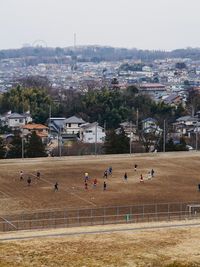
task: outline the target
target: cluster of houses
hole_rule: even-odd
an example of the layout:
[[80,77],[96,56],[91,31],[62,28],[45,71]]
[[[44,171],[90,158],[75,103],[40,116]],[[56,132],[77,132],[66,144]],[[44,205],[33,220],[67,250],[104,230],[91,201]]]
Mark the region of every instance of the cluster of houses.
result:
[[[13,113],[10,111],[5,114],[0,116],[0,123],[1,127],[6,126],[10,128],[13,132],[19,129],[23,137],[30,135],[34,130],[44,143],[48,144],[50,140],[59,140],[61,139],[63,143],[68,140],[72,141],[79,141],[85,143],[104,143],[106,135],[104,127],[99,126],[97,122],[90,123],[83,120],[83,119],[76,116],[72,116],[68,118],[62,117],[54,118],[52,117],[47,120],[47,125],[33,123],[33,121],[30,112],[22,113],[24,114]],[[174,140],[178,140],[182,136],[190,138],[192,135],[200,132],[200,112],[198,112],[193,116],[186,116],[178,118],[171,126],[172,130],[170,135]],[[153,133],[158,136],[162,136],[164,130],[160,128],[157,121],[153,118],[147,118],[141,121],[141,128],[144,134]],[[139,141],[138,129],[138,125],[134,124],[131,122],[126,121],[121,123],[119,128],[116,129],[116,133],[119,132],[122,127],[126,134],[131,140],[136,142]]]
[[20,131],[24,138],[34,131],[35,131],[38,136],[42,139],[43,143],[48,143],[48,139],[56,139],[57,137],[61,137],[63,141],[68,140],[78,140],[84,143],[103,143],[105,140],[105,133],[104,128],[100,126],[96,122],[92,123],[89,123],[78,117],[74,116],[67,118],[49,118],[47,122],[48,127],[47,125],[33,123],[33,121],[30,112],[24,113],[23,114],[13,113],[10,111],[0,116],[0,124],[2,127],[7,126],[13,131],[20,130]]
[[97,122],[91,123],[89,123],[85,121],[81,118],[79,118],[75,116],[72,116],[68,118],[61,117],[63,118],[49,118],[48,121],[49,130],[51,137],[56,138],[56,136],[62,136],[63,141],[64,140],[78,140],[84,143],[103,143],[105,140],[105,132],[103,127],[99,126]]

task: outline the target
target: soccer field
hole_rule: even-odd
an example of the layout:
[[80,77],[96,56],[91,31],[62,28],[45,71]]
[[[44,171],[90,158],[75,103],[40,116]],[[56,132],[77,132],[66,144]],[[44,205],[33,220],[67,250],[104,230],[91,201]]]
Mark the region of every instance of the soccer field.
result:
[[[88,208],[129,205],[148,203],[198,201],[200,197],[197,186],[200,182],[200,152],[182,152],[180,153],[167,153],[124,155],[91,156],[73,157],[33,159],[0,160],[0,166],[1,170],[0,175],[0,210],[1,214],[6,214],[25,211],[28,212],[40,210]],[[110,165],[113,169],[113,174],[106,179],[103,178],[103,173]],[[85,190],[84,183],[84,175],[86,171],[89,175],[88,190]],[[156,175],[150,180],[148,180],[148,172],[153,168]],[[24,173],[24,180],[20,181],[20,173],[21,169]],[[54,192],[54,182],[58,182],[58,191]],[[103,192],[103,183],[105,179],[107,186],[107,190]],[[30,186],[27,185],[27,179],[30,175],[32,181]],[[35,177],[38,170],[41,174],[40,181]],[[98,181],[95,189],[92,183],[95,177]],[[126,171],[129,177],[126,182],[123,178]],[[144,178],[144,182],[140,183],[140,175],[142,174]],[[134,171],[134,164],[138,165],[137,171]]]

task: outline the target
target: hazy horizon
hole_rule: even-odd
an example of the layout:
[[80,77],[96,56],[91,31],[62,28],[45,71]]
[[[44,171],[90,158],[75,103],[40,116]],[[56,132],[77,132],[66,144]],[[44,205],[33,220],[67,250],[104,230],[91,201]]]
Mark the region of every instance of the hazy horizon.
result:
[[77,46],[88,45],[95,45],[116,47],[171,51],[175,49],[200,46],[200,37],[198,33],[198,27],[200,24],[200,18],[199,14],[200,4],[199,0],[191,0],[184,3],[182,0],[129,0],[100,0],[72,0],[14,0],[2,0],[0,11],[0,35],[1,39],[0,44],[0,49],[5,49],[20,48],[25,44],[36,45],[38,40],[43,40],[44,45],[50,47],[64,47],[73,46],[74,42],[74,33],[76,33],[76,42]]

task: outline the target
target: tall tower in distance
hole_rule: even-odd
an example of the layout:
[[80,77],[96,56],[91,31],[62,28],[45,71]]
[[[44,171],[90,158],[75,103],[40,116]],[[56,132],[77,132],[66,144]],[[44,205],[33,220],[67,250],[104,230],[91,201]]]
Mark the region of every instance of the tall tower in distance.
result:
[[77,41],[76,37],[76,33],[74,33],[74,46],[73,53],[74,51],[73,55],[74,54],[72,58],[72,64],[71,69],[73,72],[77,70],[77,62],[76,47],[76,41]]
[[76,49],[76,33],[74,33],[74,52]]

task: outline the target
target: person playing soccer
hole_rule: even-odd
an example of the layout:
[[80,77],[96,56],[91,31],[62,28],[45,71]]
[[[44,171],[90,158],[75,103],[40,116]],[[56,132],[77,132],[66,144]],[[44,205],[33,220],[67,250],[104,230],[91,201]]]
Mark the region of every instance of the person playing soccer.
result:
[[58,183],[56,182],[54,186],[54,192],[57,191],[58,191]]
[[88,184],[86,180],[85,183],[85,190],[88,190]]
[[97,179],[95,178],[93,182],[93,187],[95,188],[97,184]]
[[39,171],[37,171],[36,175],[37,179],[40,179],[40,175],[41,175]]
[[108,169],[109,175],[112,175],[112,167],[111,165]]
[[89,178],[89,176],[87,172],[85,174],[85,183]]
[[127,181],[128,177],[127,173],[125,172],[124,176],[124,180]]
[[106,190],[107,186],[106,182],[104,180],[103,188],[104,192]]
[[137,171],[137,169],[138,165],[136,163],[134,166],[134,170]]
[[27,180],[28,186],[32,185],[31,184],[31,177],[29,176]]
[[104,172],[103,178],[106,178],[107,180],[108,173],[106,169]]
[[140,182],[144,182],[143,175],[141,174],[140,178]]
[[20,181],[24,179],[24,176],[23,171],[20,171]]

